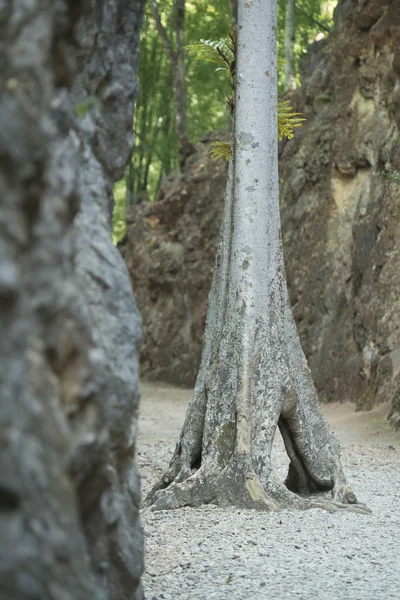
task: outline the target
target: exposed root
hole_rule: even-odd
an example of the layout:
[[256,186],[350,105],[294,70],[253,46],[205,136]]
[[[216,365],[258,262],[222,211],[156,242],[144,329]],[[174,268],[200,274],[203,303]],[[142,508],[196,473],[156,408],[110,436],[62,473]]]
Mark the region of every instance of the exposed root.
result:
[[320,489],[308,473],[299,454],[294,441],[286,424],[284,419],[280,417],[278,424],[290,462],[288,474],[285,483],[286,487],[291,491],[295,493],[306,494]]
[[196,507],[205,504],[212,504],[222,507],[233,506],[244,509],[254,509],[270,511],[285,508],[307,508],[307,501],[292,493],[280,482],[276,481],[267,492],[254,473],[247,473],[244,481],[236,482],[229,472],[220,473],[213,481],[208,481],[201,470],[181,483],[174,482],[167,489],[161,489],[154,493],[149,509],[153,511],[174,509],[186,506]]
[[[195,507],[206,504],[212,504],[222,507],[234,506],[243,509],[255,509],[265,511],[284,509],[308,510],[314,508],[321,509],[331,512],[346,510],[363,514],[368,514],[372,511],[362,504],[351,504],[347,499],[352,492],[348,486],[341,489],[341,494],[337,494],[332,500],[322,495],[319,497],[315,495],[306,497],[291,492],[277,477],[272,470],[267,482],[263,485],[256,474],[243,468],[243,460],[247,462],[247,457],[234,457],[228,466],[218,472],[210,464],[208,469],[204,464],[195,474],[185,477],[185,471],[180,472],[176,479],[167,486],[161,487],[157,490],[153,488],[148,497],[145,505],[152,511],[178,509],[186,506]],[[346,501],[338,501],[339,496]]]
[[[289,471],[285,483],[286,487],[291,491],[302,495],[318,492],[326,492],[327,487],[320,484],[314,480],[308,471],[291,433],[284,419],[281,417],[278,423],[287,453],[290,459]],[[336,470],[333,476],[333,487],[331,490],[332,499],[324,497],[311,496],[305,500],[310,504],[305,508],[319,508],[333,512],[346,509],[350,511],[368,515],[372,512],[363,504],[359,503],[354,493],[346,481],[340,461],[339,456],[336,457]]]
[[335,477],[334,486],[332,492],[332,496],[334,501],[340,504],[348,504],[355,505],[359,503],[354,493],[350,487],[346,482],[342,470],[336,478]]
[[[215,389],[198,386],[189,408],[184,426],[169,467],[147,496],[145,504],[152,510],[166,510],[189,506],[194,507],[211,503],[221,507],[232,506],[245,509],[274,510],[291,508],[303,510],[318,508],[332,512],[345,509],[362,514],[370,514],[369,509],[358,502],[352,490],[347,484],[340,461],[340,444],[322,414],[305,359],[300,362],[298,381],[291,377],[281,389],[272,377],[270,388],[259,387],[257,395],[246,404],[247,395],[233,384],[236,374],[231,372],[231,365],[237,362],[229,352],[230,346],[225,345],[225,354],[218,354],[225,368],[219,367],[220,374]],[[289,471],[285,483],[279,481],[270,464],[270,455],[277,424],[280,430],[290,462]],[[219,402],[223,402],[223,410],[217,410]],[[329,490],[333,498],[326,497]]]
[[371,514],[372,512],[366,505],[361,503],[353,504],[342,503],[337,501],[326,498],[321,499],[315,498],[310,498],[306,500],[309,505],[305,508],[317,508],[331,512],[345,511],[352,512],[360,514]]
[[199,451],[183,442],[183,433],[177,444],[169,466],[165,473],[159,479],[148,493],[144,503],[146,507],[152,504],[157,493],[170,487],[188,480],[192,477],[195,470],[197,473],[201,465],[201,455]]
[[159,494],[166,489],[170,487],[189,480],[192,474],[189,465],[179,465],[178,461],[172,461],[170,466],[166,472],[159,479],[148,493],[144,503],[146,506],[152,504],[157,494]]

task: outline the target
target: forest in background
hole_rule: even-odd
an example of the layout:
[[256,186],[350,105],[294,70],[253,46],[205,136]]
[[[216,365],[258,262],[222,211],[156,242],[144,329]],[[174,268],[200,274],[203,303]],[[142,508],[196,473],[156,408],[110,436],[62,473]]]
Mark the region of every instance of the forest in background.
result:
[[[113,218],[113,231],[114,243],[123,238],[126,230],[125,209],[133,204],[154,200],[162,179],[178,166],[179,150],[175,118],[176,108],[171,64],[155,22],[151,1],[145,6],[145,15],[141,34],[139,71],[140,93],[135,109],[134,124],[135,143],[132,158],[126,170],[125,176],[114,186],[115,206]],[[203,134],[229,128],[231,116],[225,100],[230,91],[225,72],[216,71],[215,65],[198,59],[187,47],[203,39],[216,41],[228,36],[233,24],[230,0],[184,2],[185,18],[184,24],[187,120],[187,134],[190,142],[197,142]],[[279,70],[279,95],[285,94],[285,72],[284,62],[288,41],[285,45],[285,29],[287,10],[290,5],[295,5],[295,34],[290,44],[294,57],[295,85],[300,85],[299,63],[310,43],[325,38],[333,26],[333,14],[337,1],[331,0],[278,0],[278,51],[281,62]],[[177,49],[177,24],[175,0],[160,0],[157,4],[161,20],[173,48]]]

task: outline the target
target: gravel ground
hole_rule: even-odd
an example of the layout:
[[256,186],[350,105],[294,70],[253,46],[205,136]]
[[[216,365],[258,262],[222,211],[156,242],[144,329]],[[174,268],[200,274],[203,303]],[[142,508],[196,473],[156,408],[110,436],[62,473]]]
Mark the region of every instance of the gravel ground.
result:
[[[359,600],[400,599],[400,435],[390,431],[384,421],[389,407],[382,407],[369,413],[356,413],[351,405],[329,405],[323,410],[342,441],[342,460],[348,479],[359,499],[367,504],[372,511],[371,516],[342,512],[332,514],[318,509],[306,511],[283,511],[268,513],[211,507],[154,512],[144,511],[142,516],[146,542],[146,567],[143,579],[147,600],[209,600],[213,599],[262,600],[294,599],[309,600]],[[143,386],[138,457],[144,495],[167,465],[183,422],[190,391],[148,384]],[[273,459],[277,472],[284,478],[288,462],[281,439],[276,438]]]

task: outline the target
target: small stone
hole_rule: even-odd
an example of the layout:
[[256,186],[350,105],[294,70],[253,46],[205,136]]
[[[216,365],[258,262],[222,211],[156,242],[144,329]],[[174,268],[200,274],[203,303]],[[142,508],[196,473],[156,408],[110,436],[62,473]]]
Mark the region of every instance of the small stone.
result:
[[175,568],[174,571],[175,574],[181,574],[182,572],[182,568],[183,567],[179,566]]

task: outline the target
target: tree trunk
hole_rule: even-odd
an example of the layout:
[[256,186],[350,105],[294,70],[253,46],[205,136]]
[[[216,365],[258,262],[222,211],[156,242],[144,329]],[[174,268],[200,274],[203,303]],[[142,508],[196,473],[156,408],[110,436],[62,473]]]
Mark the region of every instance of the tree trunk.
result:
[[176,26],[177,38],[176,65],[174,71],[174,90],[176,101],[176,124],[179,147],[179,161],[182,168],[187,158],[193,151],[193,147],[188,138],[187,123],[186,80],[185,82],[186,73],[184,49],[185,42],[184,39],[185,17],[185,0],[177,0],[176,5]]
[[128,209],[134,205],[134,200],[135,196],[134,192],[135,184],[135,173],[133,164],[131,159],[128,165],[125,173],[126,193],[126,208]]
[[295,67],[295,60],[294,49],[296,25],[296,0],[286,0],[285,28],[284,47],[285,62],[284,69],[284,80],[285,90],[292,90],[296,88],[295,75],[296,72]]
[[160,34],[170,62],[172,71],[175,102],[175,120],[179,151],[179,162],[181,169],[189,155],[194,151],[194,147],[189,141],[187,129],[186,98],[186,72],[184,56],[184,38],[185,16],[185,0],[175,0],[176,24],[176,49],[174,50],[172,43],[161,21],[156,0],[153,0],[153,12],[155,19],[157,28]]
[[238,5],[238,1],[236,0],[228,0],[229,12],[230,20],[232,29],[237,26]]
[[[250,3],[240,0],[238,15],[239,26],[233,155],[230,162],[221,234],[210,295],[202,359],[194,393],[170,467],[147,497],[153,508],[162,509],[213,502],[222,506],[232,504],[239,507],[267,509],[292,506],[304,508],[318,506],[330,509],[356,502],[356,498],[346,483],[339,457],[339,442],[322,415],[309,370],[299,340],[288,300],[283,260],[279,209],[277,143],[277,80],[276,3],[259,0]],[[277,425],[281,431],[291,461],[286,486],[277,479],[271,464],[271,449]],[[333,490],[334,502],[326,500],[306,500],[291,492],[304,493],[319,490]]]

